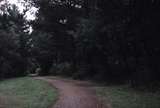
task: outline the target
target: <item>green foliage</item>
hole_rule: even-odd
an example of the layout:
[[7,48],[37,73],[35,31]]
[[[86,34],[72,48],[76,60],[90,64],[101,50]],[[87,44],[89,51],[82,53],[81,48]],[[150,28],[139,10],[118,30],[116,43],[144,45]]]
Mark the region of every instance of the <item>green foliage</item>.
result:
[[25,19],[23,14],[20,13],[15,5],[12,5],[6,4],[6,8],[8,8],[1,14],[0,15],[0,79],[2,78],[19,76],[23,76],[26,74],[27,66],[28,63],[27,62],[28,51],[27,51],[29,48],[28,44],[27,44],[29,37],[27,33],[28,28],[27,27],[27,23]]
[[[140,0],[121,0],[117,1],[113,0],[65,0],[61,1],[53,0],[30,0],[33,6],[35,6],[39,9],[37,13],[37,17],[35,21],[32,22],[33,29],[31,45],[31,55],[36,61],[39,65],[42,70],[40,74],[43,75],[47,75],[50,73],[56,73],[55,70],[60,74],[65,75],[72,76],[76,78],[92,78],[105,81],[109,81],[113,82],[124,83],[129,82],[133,86],[139,86],[149,84],[150,82],[159,81],[159,70],[160,72],[159,63],[160,58],[159,56],[160,48],[158,35],[160,34],[158,29],[159,25],[159,11],[158,3],[152,0]],[[66,63],[71,64],[70,68],[66,67]],[[70,70],[73,72],[68,72]]]
[[[156,0],[103,0],[29,0],[25,0],[31,4],[27,4],[28,7],[33,6],[37,7],[38,11],[36,14],[36,19],[28,23],[25,18],[26,10],[21,14],[18,10],[16,6],[12,6],[6,3],[1,9],[0,20],[0,76],[3,77],[19,76],[23,75],[27,72],[30,73],[34,73],[37,67],[40,71],[40,75],[58,74],[68,76],[72,76],[75,78],[90,78],[105,81],[124,83],[128,82],[133,86],[137,86],[146,85],[153,82],[159,81],[159,75],[160,68],[159,62],[160,58],[159,29],[160,24],[159,5]],[[33,33],[29,34],[30,23],[33,29]]]
[[54,64],[51,68],[49,72],[51,75],[57,75],[68,76],[69,77],[73,75],[74,71],[72,64],[71,64],[67,62],[66,63],[56,64]]

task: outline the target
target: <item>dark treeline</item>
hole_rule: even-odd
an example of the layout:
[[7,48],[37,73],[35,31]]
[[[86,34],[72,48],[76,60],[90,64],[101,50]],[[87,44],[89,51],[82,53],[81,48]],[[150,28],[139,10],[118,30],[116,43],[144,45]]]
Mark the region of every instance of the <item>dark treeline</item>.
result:
[[[1,17],[0,28],[1,32],[0,47],[0,62],[1,76],[4,76],[3,71],[7,71],[6,75],[16,74],[21,75],[25,73],[34,72],[38,69],[40,75],[59,75],[70,76],[74,78],[99,80],[113,82],[128,82],[133,86],[144,85],[159,81],[160,63],[159,65],[160,57],[160,40],[159,38],[160,32],[159,28],[160,24],[160,4],[158,0],[29,0],[25,0],[39,9],[36,15],[36,20],[28,22],[23,19],[23,13],[22,15],[15,11],[15,9],[11,9],[13,13],[2,14]],[[27,33],[28,25],[32,26],[33,30],[31,34]],[[15,26],[10,26],[10,23]],[[16,37],[18,39],[11,39]]]
[[13,77],[17,77],[26,75],[27,66],[28,62],[26,62],[27,60],[28,55],[27,53],[28,51],[26,50],[30,47],[29,44],[27,46],[27,41],[29,38],[28,32],[29,32],[27,28],[28,28],[27,21],[26,21],[24,16],[25,12],[21,14],[16,6],[8,3],[4,3],[6,4],[0,6],[0,79]]

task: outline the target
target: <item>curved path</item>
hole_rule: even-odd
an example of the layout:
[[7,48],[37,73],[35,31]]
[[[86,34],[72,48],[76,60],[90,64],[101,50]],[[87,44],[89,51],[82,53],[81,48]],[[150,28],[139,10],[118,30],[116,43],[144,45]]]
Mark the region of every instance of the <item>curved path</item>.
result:
[[39,77],[35,79],[39,79],[44,80],[48,82],[53,86],[57,88],[59,92],[59,100],[58,98],[57,103],[51,108],[107,108],[103,106],[102,102],[99,101],[96,96],[94,91],[91,88],[91,84],[87,82],[82,81],[68,80],[59,78],[47,77]]

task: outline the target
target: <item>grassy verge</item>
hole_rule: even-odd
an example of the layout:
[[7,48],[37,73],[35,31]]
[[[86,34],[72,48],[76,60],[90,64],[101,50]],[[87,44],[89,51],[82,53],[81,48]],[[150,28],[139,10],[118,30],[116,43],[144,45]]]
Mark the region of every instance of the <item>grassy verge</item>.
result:
[[96,87],[96,89],[98,96],[104,100],[104,102],[108,103],[109,102],[111,104],[112,108],[160,108],[160,93],[158,92],[150,93],[152,92],[137,91],[126,86],[107,86],[105,87]]
[[51,105],[53,104],[53,103],[56,99],[57,95],[56,91],[45,82],[44,81],[36,80],[32,78],[24,77],[26,78],[20,78],[3,81],[0,81],[0,108],[47,108]]

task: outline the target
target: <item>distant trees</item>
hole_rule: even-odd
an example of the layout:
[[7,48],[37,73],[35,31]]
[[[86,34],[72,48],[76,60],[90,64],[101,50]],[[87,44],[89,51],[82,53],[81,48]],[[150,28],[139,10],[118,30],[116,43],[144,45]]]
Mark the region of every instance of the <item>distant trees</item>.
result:
[[[44,57],[40,64],[42,64],[43,66],[47,65],[45,66],[48,68],[42,69],[42,72],[46,73],[53,64],[58,64],[67,61],[71,62],[74,58],[74,49],[75,51],[74,43],[74,39],[72,35],[70,35],[74,32],[73,30],[75,29],[77,17],[81,14],[80,6],[81,2],[80,0],[74,1],[54,1],[48,0],[46,1],[33,1],[34,6],[37,6],[39,9],[39,11],[37,15],[37,19],[33,22],[33,28],[34,30],[33,35],[35,38],[34,34],[39,33],[39,32],[42,33],[46,34],[45,36],[39,35],[42,39],[43,37],[43,42],[48,44],[44,44],[44,46],[48,49],[41,50],[39,53],[43,52],[45,50],[50,50],[46,52],[48,53],[43,53],[42,55],[38,55],[38,58],[43,56]],[[33,44],[37,45],[38,44],[36,43],[41,41],[37,38],[37,41],[33,41],[36,42]],[[42,45],[38,48],[42,48]],[[39,45],[42,44],[43,44],[44,43],[40,43]],[[45,65],[44,64],[44,62],[46,62]]]
[[[50,75],[48,74],[71,76],[75,78],[82,78],[80,79],[91,78],[97,80],[116,82],[130,82],[131,86],[136,86],[148,84],[152,82],[159,81],[159,76],[160,67],[159,69],[160,51],[159,37],[160,32],[158,28],[160,24],[159,17],[160,19],[159,10],[160,6],[157,0],[33,0],[27,1],[39,9],[36,15],[38,17],[29,23],[33,26],[33,31],[29,36],[27,32],[29,26],[23,15],[19,13],[13,7],[0,16],[0,23],[1,39],[0,46],[1,50],[0,57],[1,68],[4,65],[11,68],[4,68],[9,70],[13,70],[11,64],[11,58],[7,58],[6,55],[12,52],[12,56],[15,54],[18,60],[27,61],[27,59],[41,69],[40,75]],[[7,44],[1,44],[5,42]]]
[[[50,0],[45,1],[39,0],[37,1],[33,0],[32,3],[40,9],[37,15],[37,19],[33,23],[33,29],[34,27],[33,37],[36,37],[34,42],[35,46],[34,48],[40,49],[42,50],[37,50],[37,54],[43,54],[35,56],[41,65],[41,68],[46,65],[47,67],[41,72],[47,74],[51,73],[53,74],[57,74],[58,70],[68,70],[70,71],[60,72],[61,75],[67,75],[72,76],[76,78],[91,78],[108,81],[121,82],[131,82],[131,86],[148,84],[154,80],[159,78],[159,48],[159,37],[158,39],[159,32],[158,28],[159,26],[159,13],[159,6],[157,1],[149,0],[120,0],[116,1],[114,0],[66,0],[62,1]],[[38,59],[40,57],[44,57],[41,62]],[[59,69],[61,65],[63,69]],[[37,33],[39,34],[37,37]]]
[[27,66],[27,59],[26,57],[28,56],[27,49],[30,47],[26,45],[29,37],[27,32],[27,28],[26,21],[23,14],[20,14],[16,6],[14,5],[5,4],[4,8],[2,8],[0,16],[0,79],[3,78],[9,77],[22,76],[26,74]]

